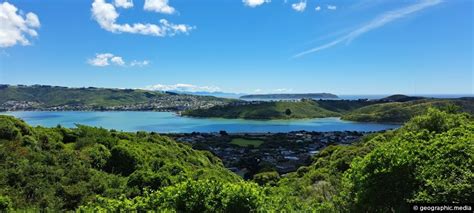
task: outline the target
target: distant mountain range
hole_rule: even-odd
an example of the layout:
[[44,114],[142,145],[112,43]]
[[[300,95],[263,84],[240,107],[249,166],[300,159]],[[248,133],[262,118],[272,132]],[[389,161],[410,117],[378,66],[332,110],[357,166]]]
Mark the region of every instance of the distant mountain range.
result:
[[187,91],[183,91],[171,90],[166,92],[171,92],[179,94],[197,95],[202,96],[211,96],[223,98],[230,98],[237,99],[242,96],[247,94],[243,93],[239,93],[221,92],[213,92],[199,91],[193,92]]
[[329,93],[303,93],[301,94],[262,94],[246,95],[239,97],[242,99],[335,99],[339,98],[337,95]]

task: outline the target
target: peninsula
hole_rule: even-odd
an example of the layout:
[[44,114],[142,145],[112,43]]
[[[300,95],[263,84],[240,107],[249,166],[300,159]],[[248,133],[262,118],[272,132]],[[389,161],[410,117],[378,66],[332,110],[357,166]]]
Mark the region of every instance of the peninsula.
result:
[[230,118],[253,119],[269,120],[274,119],[300,119],[311,118],[334,117],[340,117],[345,120],[364,122],[373,122],[402,123],[407,121],[412,117],[426,113],[428,108],[432,107],[448,111],[464,112],[469,114],[474,115],[474,98],[439,99],[429,98],[411,98],[407,96],[402,99],[384,98],[377,100],[311,100],[305,99],[294,101],[266,101],[236,102],[224,105],[216,106],[204,109],[196,109],[183,111],[181,115],[196,117],[211,117]]

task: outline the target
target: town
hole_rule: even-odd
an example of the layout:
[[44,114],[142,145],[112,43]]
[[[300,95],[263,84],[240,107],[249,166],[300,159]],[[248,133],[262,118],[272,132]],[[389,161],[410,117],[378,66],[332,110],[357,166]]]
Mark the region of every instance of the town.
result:
[[253,175],[263,171],[276,171],[281,175],[295,171],[301,166],[305,166],[311,164],[311,157],[318,153],[321,149],[330,145],[334,145],[338,144],[347,145],[356,142],[363,136],[373,132],[338,131],[328,132],[318,132],[298,131],[286,133],[228,133],[223,131],[212,133],[182,133],[164,134],[180,142],[190,144],[194,149],[205,150],[209,151],[221,159],[225,167],[238,174],[246,179],[250,179]]
[[177,112],[194,109],[204,109],[219,105],[223,105],[228,104],[222,99],[209,99],[204,97],[191,95],[180,94],[178,95],[166,95],[155,97],[146,102],[140,103],[134,103],[112,106],[77,104],[64,104],[52,106],[49,106],[41,102],[35,101],[22,101],[10,100],[0,103],[0,111],[161,111],[163,112],[168,111]]

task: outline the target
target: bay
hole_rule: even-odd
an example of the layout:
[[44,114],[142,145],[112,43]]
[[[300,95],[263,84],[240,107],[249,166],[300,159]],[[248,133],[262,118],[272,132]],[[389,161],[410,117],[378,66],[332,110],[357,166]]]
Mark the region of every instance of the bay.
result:
[[335,117],[327,118],[296,120],[270,120],[266,121],[260,120],[227,119],[211,118],[192,118],[179,116],[171,112],[133,111],[67,111],[15,111],[13,112],[2,112],[0,114],[11,115],[24,120],[29,124],[34,126],[38,125],[52,127],[59,125],[66,127],[74,127],[78,124],[101,127],[111,129],[126,131],[151,131],[163,133],[179,133],[202,132],[217,132],[222,130],[233,133],[244,132],[285,132],[305,130],[306,131],[319,131],[323,132],[332,131],[377,131],[397,128],[400,126],[395,124],[368,123],[345,121]]

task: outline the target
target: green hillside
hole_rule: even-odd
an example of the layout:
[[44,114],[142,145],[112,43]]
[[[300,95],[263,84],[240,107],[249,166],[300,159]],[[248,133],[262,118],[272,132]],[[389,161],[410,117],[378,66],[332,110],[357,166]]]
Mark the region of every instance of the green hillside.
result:
[[341,145],[327,147],[314,157],[312,164],[282,178],[276,172],[263,172],[254,176],[254,182],[246,182],[224,168],[219,160],[207,152],[195,151],[185,145],[176,143],[167,138],[151,133],[126,133],[82,126],[74,129],[31,127],[19,120],[6,116],[0,116],[0,210],[46,210],[121,211],[147,211],[156,210],[164,212],[283,212],[407,212],[411,202],[430,203],[465,203],[473,200],[474,154],[474,121],[466,114],[451,114],[431,108],[426,114],[416,117],[397,130],[370,135],[353,145]]
[[189,180],[218,180],[224,182],[237,182],[241,178],[224,168],[220,160],[208,152],[192,150],[189,146],[177,143],[168,138],[152,133],[139,132],[135,133],[129,133],[110,131],[104,129],[84,126],[79,126],[73,129],[59,127],[53,128],[31,127],[20,120],[7,116],[0,116],[0,210],[6,206],[22,209],[37,208],[48,208],[56,210],[71,210],[94,200],[96,196],[115,198],[141,195],[148,190],[155,190]]
[[398,102],[374,101],[338,100],[320,100],[316,101],[310,100],[306,100],[294,102],[283,101],[275,102],[262,102],[242,104],[230,104],[222,106],[217,106],[207,109],[188,110],[181,114],[186,116],[203,117],[237,118],[248,119],[299,119],[310,118],[333,117],[339,116],[345,120],[364,122],[383,122],[402,123],[407,121],[412,117],[426,113],[428,108],[432,107],[447,110],[459,111],[474,115],[474,99],[470,98],[463,98],[459,99],[426,99]]
[[474,199],[474,147],[472,143],[474,139],[474,122],[465,114],[450,114],[430,108],[426,114],[414,118],[398,130],[368,136],[363,140],[351,146],[341,145],[327,147],[313,158],[313,163],[307,167],[300,167],[297,172],[293,173],[282,179],[273,189],[273,193],[278,194],[288,200],[299,200],[301,205],[319,212],[409,212],[409,203],[413,202],[424,203],[468,203]]
[[156,97],[165,96],[165,94],[160,92],[126,89],[113,89],[91,88],[71,88],[51,86],[41,86],[3,86],[0,90],[0,103],[3,103],[7,101],[32,101],[42,103],[46,106],[56,106],[69,104],[70,105],[86,105],[109,106],[114,106],[135,103],[143,103],[152,98]]
[[147,110],[166,109],[178,111],[182,108],[197,108],[203,106],[221,104],[230,102],[233,100],[206,96],[199,96],[167,92],[151,91],[136,89],[120,89],[98,88],[91,87],[85,88],[70,88],[64,87],[43,85],[23,86],[0,85],[0,109],[9,110],[16,110],[20,106],[20,110],[24,109],[29,110],[103,110]]
[[312,164],[284,177],[279,176],[273,172],[263,172],[253,177],[260,186],[250,182],[226,183],[218,181],[188,181],[137,197],[116,199],[101,198],[80,208],[83,210],[106,211],[129,210],[153,210],[185,212],[394,212],[408,212],[410,202],[431,203],[465,203],[473,200],[474,148],[471,143],[474,139],[474,122],[465,114],[449,114],[432,108],[426,115],[416,117],[398,130],[368,136],[355,145],[341,145],[328,147],[315,156]]
[[222,106],[217,106],[207,109],[200,109],[185,111],[181,115],[197,117],[210,117],[231,118],[254,119],[299,119],[308,118],[331,117],[339,116],[339,112],[334,112],[321,107],[315,101],[307,100],[297,102],[263,102],[256,104],[233,104]]
[[368,106],[353,110],[343,115],[342,119],[355,121],[368,122],[396,122],[401,123],[406,121],[415,116],[423,114],[431,107],[446,109],[457,111],[457,110],[474,115],[474,99],[469,99],[428,99],[404,102],[381,103]]

